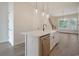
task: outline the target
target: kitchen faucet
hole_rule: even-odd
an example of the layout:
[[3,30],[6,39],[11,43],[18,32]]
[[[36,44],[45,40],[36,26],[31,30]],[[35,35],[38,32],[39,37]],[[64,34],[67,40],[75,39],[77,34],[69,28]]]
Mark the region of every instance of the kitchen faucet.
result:
[[47,28],[47,25],[45,24],[43,24],[43,32],[45,29],[45,25]]

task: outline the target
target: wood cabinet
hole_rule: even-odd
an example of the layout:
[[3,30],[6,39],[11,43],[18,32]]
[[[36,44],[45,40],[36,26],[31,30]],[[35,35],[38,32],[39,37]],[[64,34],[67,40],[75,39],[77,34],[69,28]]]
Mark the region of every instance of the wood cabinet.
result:
[[45,35],[45,36],[40,37],[40,45],[39,43],[40,47],[40,51],[39,51],[41,56],[48,56],[49,55],[50,47],[50,36],[49,35]]

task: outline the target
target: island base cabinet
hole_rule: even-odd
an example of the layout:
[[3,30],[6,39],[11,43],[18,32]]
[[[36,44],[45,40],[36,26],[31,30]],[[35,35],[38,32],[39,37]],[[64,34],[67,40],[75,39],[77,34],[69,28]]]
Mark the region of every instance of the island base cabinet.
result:
[[40,37],[40,51],[39,51],[41,56],[48,56],[49,55],[50,47],[50,40],[49,35],[45,35],[45,36]]

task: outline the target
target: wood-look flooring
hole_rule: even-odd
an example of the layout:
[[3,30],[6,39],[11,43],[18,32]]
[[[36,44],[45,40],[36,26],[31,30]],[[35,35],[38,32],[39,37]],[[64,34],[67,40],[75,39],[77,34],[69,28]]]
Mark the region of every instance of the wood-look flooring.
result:
[[25,50],[24,43],[16,46],[14,47],[13,47],[7,42],[3,43],[0,43],[0,56],[24,56],[25,54]]
[[[77,35],[78,36],[77,34],[72,34],[62,33],[58,33],[60,34],[59,39],[60,39],[58,44],[51,52],[49,56],[79,56],[79,43]],[[21,44],[14,47],[10,46],[11,45],[7,42],[5,43],[0,43],[0,56],[24,56],[25,54],[25,49],[24,44]]]
[[60,33],[60,38],[59,36],[60,41],[58,45],[54,48],[50,54],[50,56],[79,56],[79,44],[77,34],[70,34],[64,33]]

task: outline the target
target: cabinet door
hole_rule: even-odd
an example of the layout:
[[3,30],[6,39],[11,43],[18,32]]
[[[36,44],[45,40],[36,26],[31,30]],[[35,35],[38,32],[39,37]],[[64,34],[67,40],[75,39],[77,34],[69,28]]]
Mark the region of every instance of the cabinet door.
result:
[[49,55],[50,45],[50,41],[49,36],[43,36],[45,37],[41,37],[41,42],[42,48],[41,46],[42,50],[41,48],[42,52],[43,57],[44,56],[48,56]]

